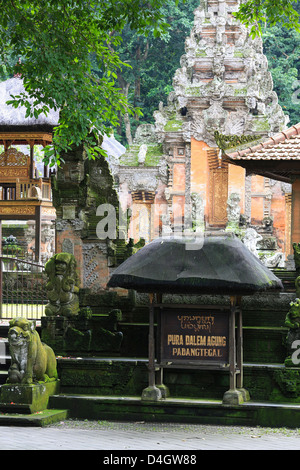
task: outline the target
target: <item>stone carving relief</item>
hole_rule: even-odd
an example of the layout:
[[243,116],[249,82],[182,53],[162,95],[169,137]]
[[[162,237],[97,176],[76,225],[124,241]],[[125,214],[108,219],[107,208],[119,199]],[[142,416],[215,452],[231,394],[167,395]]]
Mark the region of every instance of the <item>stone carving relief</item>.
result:
[[[193,136],[196,140],[203,140],[210,145],[216,145],[213,135],[216,130],[222,133],[233,135],[239,135],[250,132],[266,133],[280,131],[286,124],[286,118],[278,102],[277,96],[273,89],[273,84],[266,57],[263,54],[262,42],[261,38],[249,39],[248,30],[244,25],[239,25],[239,32],[232,43],[228,44],[226,40],[225,30],[227,26],[234,23],[232,16],[227,13],[232,11],[227,2],[220,2],[217,16],[204,2],[194,13],[195,17],[194,26],[185,43],[185,54],[181,57],[180,67],[175,73],[173,85],[175,90],[168,104],[168,108],[155,113],[156,127],[162,133],[172,107],[177,114],[182,107],[186,107],[189,111],[189,119],[183,119],[182,129],[185,142]],[[229,111],[224,105],[224,101],[229,100],[234,108],[235,99],[240,102],[244,99],[244,106]],[[205,33],[205,29],[208,24],[216,28],[215,36]],[[230,83],[225,81],[225,74],[237,78]],[[191,99],[193,103],[193,112],[190,108]],[[208,74],[205,79],[205,69]]]
[[166,214],[162,214],[161,216],[162,224],[162,236],[166,236],[164,237],[170,236],[170,235],[173,231],[171,225],[170,215],[168,211]]
[[191,213],[192,219],[192,227],[195,232],[203,231],[204,229],[204,203],[203,199],[200,194],[196,193],[192,193],[191,196],[191,201],[192,209]]
[[245,234],[243,238],[243,241],[246,246],[252,254],[254,254],[259,259],[259,255],[257,249],[257,243],[264,238],[261,235],[257,233],[255,229],[251,228],[247,228],[249,229],[246,229]]
[[284,257],[283,253],[279,252],[277,252],[277,253],[269,255],[262,255],[261,254],[260,259],[265,266],[269,268],[284,267]]
[[243,240],[242,240],[247,247],[256,257],[260,259],[263,264],[268,268],[283,267],[284,261],[284,254],[279,251],[276,252],[272,250],[265,250],[260,248],[260,253],[258,249],[260,245],[264,247],[265,242],[263,236],[259,233],[253,228],[247,228],[244,235]]
[[83,271],[84,287],[90,289],[91,293],[94,293],[100,290],[104,281],[99,277],[99,269],[98,271],[99,260],[108,254],[107,246],[106,243],[84,243],[82,248],[83,252]]
[[157,179],[155,175],[153,175],[146,171],[137,171],[132,175],[131,180],[129,186],[131,189],[136,191],[138,190],[142,190],[146,189],[149,191],[155,191],[157,187]]
[[[298,366],[293,361],[291,356],[295,350],[293,347],[293,343],[300,340],[300,300],[298,296],[297,298],[290,303],[290,308],[286,316],[284,326],[288,328],[288,330],[285,341],[285,345],[287,350],[287,357],[285,360],[285,365],[288,367],[293,367]],[[295,281],[297,296],[299,293],[299,277]]]
[[28,166],[29,164],[29,157],[15,148],[11,146],[8,150],[0,154],[0,166],[9,166],[13,167],[20,166]]
[[231,193],[227,201],[227,216],[229,226],[230,224],[238,226],[239,225],[241,209],[240,206],[240,195],[237,193]]
[[48,281],[46,287],[49,303],[45,306],[45,316],[54,316],[59,315],[68,317],[78,315],[79,311],[79,299],[78,295],[79,291],[79,281],[76,269],[76,261],[74,256],[69,253],[58,253],[51,258],[45,265],[45,272],[48,278]]
[[46,251],[49,259],[54,254],[55,250],[55,231],[54,227],[52,223],[42,223],[41,240],[45,245],[46,249]]

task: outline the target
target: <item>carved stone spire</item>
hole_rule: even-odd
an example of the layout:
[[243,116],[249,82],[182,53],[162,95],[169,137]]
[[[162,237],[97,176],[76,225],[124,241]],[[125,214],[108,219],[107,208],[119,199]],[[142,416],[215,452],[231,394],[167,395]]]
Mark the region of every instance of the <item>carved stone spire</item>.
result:
[[177,131],[183,135],[184,141],[189,142],[191,137],[204,141],[211,146],[216,146],[214,135],[215,130],[227,135],[256,135],[260,137],[279,132],[285,128],[288,120],[278,103],[278,98],[273,89],[273,82],[268,67],[267,59],[263,53],[263,46],[261,38],[252,39],[249,35],[250,30],[236,21],[232,14],[239,9],[240,0],[201,0],[200,5],[194,12],[194,25],[190,34],[185,43],[185,53],[181,59],[180,68],[176,71],[173,82],[174,90],[169,96],[168,106],[160,108],[154,115],[156,122],[156,130],[160,140],[164,141],[168,130]]

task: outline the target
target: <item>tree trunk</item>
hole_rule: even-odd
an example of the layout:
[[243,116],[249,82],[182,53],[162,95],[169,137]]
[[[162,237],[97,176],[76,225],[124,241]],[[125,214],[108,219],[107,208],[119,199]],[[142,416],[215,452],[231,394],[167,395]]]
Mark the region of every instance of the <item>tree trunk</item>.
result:
[[[132,145],[133,141],[131,130],[131,125],[129,116],[128,112],[123,115],[123,120],[125,127],[125,132],[128,145]],[[118,81],[123,93],[127,100],[130,84],[131,83],[126,82],[120,73],[119,71],[118,74]]]

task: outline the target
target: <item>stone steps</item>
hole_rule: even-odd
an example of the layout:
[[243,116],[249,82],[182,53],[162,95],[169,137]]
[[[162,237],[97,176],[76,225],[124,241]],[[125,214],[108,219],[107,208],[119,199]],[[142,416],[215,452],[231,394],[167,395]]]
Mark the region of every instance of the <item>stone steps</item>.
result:
[[290,271],[283,269],[278,268],[274,268],[275,269],[272,269],[273,273],[282,281],[284,288],[285,292],[294,292],[295,290],[295,281],[299,274],[300,274],[295,271]]
[[[58,369],[62,394],[85,394],[107,396],[142,396],[142,390],[148,386],[148,358],[72,358],[58,358]],[[168,387],[171,398],[206,399],[213,399],[222,400],[224,394],[229,388],[229,372],[225,370],[207,370],[191,369],[183,368],[164,368],[164,384]],[[299,391],[298,378],[295,379],[295,385],[298,389],[292,390],[290,388],[292,369],[286,369],[284,365],[279,363],[244,363],[244,388],[249,390],[251,398],[256,401],[276,402],[283,401],[300,401],[296,396]]]

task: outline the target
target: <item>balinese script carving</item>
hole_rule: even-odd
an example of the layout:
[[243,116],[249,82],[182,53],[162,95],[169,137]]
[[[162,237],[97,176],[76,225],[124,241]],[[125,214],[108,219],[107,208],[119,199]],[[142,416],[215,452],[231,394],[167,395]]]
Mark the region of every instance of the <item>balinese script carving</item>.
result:
[[211,332],[211,329],[214,324],[214,317],[212,316],[192,316],[188,315],[186,316],[182,315],[184,316],[177,316],[178,320],[180,321],[180,325],[182,329],[186,329],[191,330],[198,332],[204,330]]

